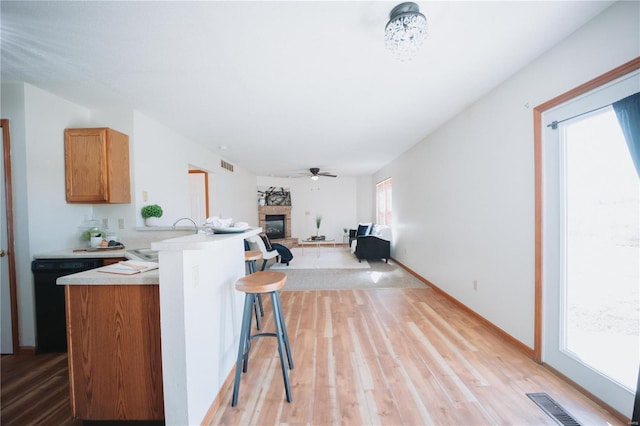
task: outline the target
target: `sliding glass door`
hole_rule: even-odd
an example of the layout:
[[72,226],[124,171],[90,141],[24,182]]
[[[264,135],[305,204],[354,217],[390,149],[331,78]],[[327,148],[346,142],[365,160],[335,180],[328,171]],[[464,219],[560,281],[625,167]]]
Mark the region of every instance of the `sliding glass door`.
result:
[[610,104],[640,90],[640,75],[626,77],[543,114],[543,123],[548,124],[543,141],[544,170],[543,174],[544,212],[543,284],[544,292],[543,361],[556,369],[625,415],[631,416],[640,359],[640,249],[640,182],[614,111]]
[[565,335],[564,342],[567,353],[630,390],[635,388],[638,363],[639,337],[638,316],[640,272],[640,254],[638,249],[639,225],[639,185],[636,173],[613,109],[609,107],[588,117],[567,123],[561,143],[564,147],[564,206],[565,214],[563,242],[565,256],[564,275],[563,331]]

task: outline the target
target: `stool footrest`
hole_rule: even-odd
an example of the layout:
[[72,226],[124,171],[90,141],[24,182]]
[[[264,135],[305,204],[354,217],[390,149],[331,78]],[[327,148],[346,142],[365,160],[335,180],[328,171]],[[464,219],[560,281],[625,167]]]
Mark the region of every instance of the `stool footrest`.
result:
[[252,340],[256,338],[263,337],[277,337],[279,336],[275,333],[259,333],[257,334],[251,335],[250,338]]

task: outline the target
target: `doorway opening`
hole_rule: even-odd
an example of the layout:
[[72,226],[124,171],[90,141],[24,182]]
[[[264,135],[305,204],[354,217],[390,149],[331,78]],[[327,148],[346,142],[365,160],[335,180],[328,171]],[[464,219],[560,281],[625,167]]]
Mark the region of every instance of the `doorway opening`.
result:
[[209,175],[207,171],[196,168],[189,168],[189,188],[190,210],[190,216],[196,223],[201,225],[204,224],[209,216]]

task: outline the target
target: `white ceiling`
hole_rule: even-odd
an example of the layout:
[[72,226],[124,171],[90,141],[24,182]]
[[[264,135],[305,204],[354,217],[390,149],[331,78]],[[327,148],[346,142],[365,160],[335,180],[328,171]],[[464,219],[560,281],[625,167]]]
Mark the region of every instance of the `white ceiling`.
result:
[[300,1],[296,2],[248,1],[153,2],[141,1],[10,2],[1,1],[2,81],[24,81],[89,108],[126,107],[136,109],[195,141],[211,148],[228,160],[259,175],[289,176],[314,166],[344,176],[371,174],[425,137],[436,128],[608,7],[612,1],[477,1],[417,2],[429,23],[429,35],[415,60],[399,63],[384,47],[384,29],[390,11],[398,2],[368,1]]

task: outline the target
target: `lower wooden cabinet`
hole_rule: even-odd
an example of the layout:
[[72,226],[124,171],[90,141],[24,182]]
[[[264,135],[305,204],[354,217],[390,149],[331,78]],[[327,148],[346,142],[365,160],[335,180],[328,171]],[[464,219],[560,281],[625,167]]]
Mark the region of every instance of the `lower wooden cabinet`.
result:
[[160,326],[159,287],[155,285],[67,285],[65,289],[66,301],[71,408],[73,417],[84,420],[162,420],[164,416]]

